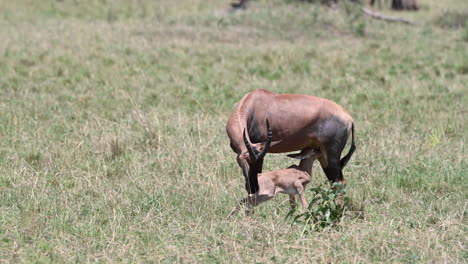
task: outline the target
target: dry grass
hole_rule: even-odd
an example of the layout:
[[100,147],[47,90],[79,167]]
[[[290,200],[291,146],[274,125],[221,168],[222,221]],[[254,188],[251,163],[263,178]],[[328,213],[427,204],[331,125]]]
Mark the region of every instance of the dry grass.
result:
[[[465,1],[450,1],[441,10],[439,1],[425,1],[421,11],[402,15],[421,21],[416,27],[384,23],[359,16],[351,6],[333,10],[297,1],[254,1],[250,10],[240,13],[226,13],[224,1],[89,1],[85,4],[73,1],[0,1],[0,136],[0,262],[137,262],[184,262],[349,263],[397,262],[412,263],[463,263],[467,261],[467,152],[465,147],[467,126],[468,51],[464,28],[444,29],[433,24],[444,12],[461,8]],[[357,208],[364,209],[364,217],[345,216],[340,230],[331,230],[305,235],[284,221],[288,208],[286,199],[277,199],[258,208],[252,217],[223,220],[230,209],[244,193],[242,177],[224,131],[224,125],[233,105],[243,94],[257,88],[266,88],[276,92],[313,94],[331,99],[346,107],[356,121],[358,151],[344,172],[349,184],[348,194]],[[265,170],[288,167],[292,161],[281,155],[268,155]],[[326,177],[315,167],[312,185],[322,182]]]

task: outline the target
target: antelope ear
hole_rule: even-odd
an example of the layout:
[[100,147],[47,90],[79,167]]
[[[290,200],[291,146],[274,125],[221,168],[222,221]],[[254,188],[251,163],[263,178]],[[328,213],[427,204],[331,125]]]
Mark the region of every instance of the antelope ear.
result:
[[303,153],[298,153],[296,154],[288,154],[287,156],[291,158],[298,159],[300,160],[308,158],[307,156],[303,155],[301,154]]
[[291,154],[286,155],[291,158],[299,159],[300,160],[310,158],[317,158],[320,154],[321,153],[314,149],[305,149],[300,152],[301,153]]

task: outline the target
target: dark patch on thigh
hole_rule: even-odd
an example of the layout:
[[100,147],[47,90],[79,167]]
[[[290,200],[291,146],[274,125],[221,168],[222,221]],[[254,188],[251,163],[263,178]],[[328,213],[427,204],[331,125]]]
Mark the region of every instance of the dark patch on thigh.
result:
[[334,182],[338,182],[343,180],[343,175],[341,167],[334,166],[330,166],[326,168],[323,168],[323,170],[327,177],[329,181]]
[[[326,157],[326,164],[323,159],[321,162],[322,167],[330,180],[342,177],[340,161],[340,157],[345,146],[347,141],[348,135],[347,127],[344,121],[340,118],[336,116],[332,116],[317,123],[314,128],[316,136],[320,138],[323,145],[324,150]],[[329,168],[326,172],[325,168]]]
[[328,118],[318,122],[313,126],[314,135],[319,138],[321,142],[327,145],[327,143],[334,143],[337,145],[345,144],[347,139],[347,126],[343,120],[337,116],[332,116]]

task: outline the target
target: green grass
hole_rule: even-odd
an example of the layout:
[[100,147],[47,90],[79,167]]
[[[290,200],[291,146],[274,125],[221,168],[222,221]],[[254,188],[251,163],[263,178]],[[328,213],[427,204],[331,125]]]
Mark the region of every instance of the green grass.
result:
[[[246,262],[275,263],[360,263],[383,262],[420,263],[464,263],[468,260],[467,233],[468,166],[467,162],[468,46],[465,27],[444,26],[460,19],[467,4],[462,0],[424,1],[419,12],[390,13],[418,21],[416,26],[389,24],[362,16],[351,6],[330,9],[298,1],[254,1],[246,12],[225,13],[229,1],[199,0],[173,1],[62,1],[0,1],[0,263],[53,263],[57,262],[190,263]],[[226,215],[245,193],[243,179],[225,133],[225,123],[234,104],[246,93],[258,87],[281,93],[303,93],[332,99],[347,109],[356,122],[357,151],[344,171],[348,184],[347,194],[354,205],[365,210],[362,217],[344,216],[339,229],[302,235],[300,228],[292,227],[283,219],[288,212],[288,198],[279,196],[258,208],[253,216],[225,220]],[[294,162],[283,155],[267,155],[264,170],[284,168]],[[326,178],[316,163],[311,186],[316,186]],[[441,20],[446,14],[455,14],[458,18]]]

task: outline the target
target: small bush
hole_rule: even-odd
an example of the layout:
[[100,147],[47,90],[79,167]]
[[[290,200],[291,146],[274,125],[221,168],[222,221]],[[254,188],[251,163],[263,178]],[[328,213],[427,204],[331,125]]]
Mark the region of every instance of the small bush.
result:
[[308,189],[313,193],[313,197],[309,204],[308,208],[304,212],[297,214],[297,209],[291,210],[286,217],[286,219],[290,219],[293,225],[303,225],[303,232],[314,231],[320,231],[327,227],[336,227],[345,212],[345,208],[348,203],[348,199],[345,195],[345,187],[340,183],[335,183],[330,187],[329,183],[326,182],[316,187]]

